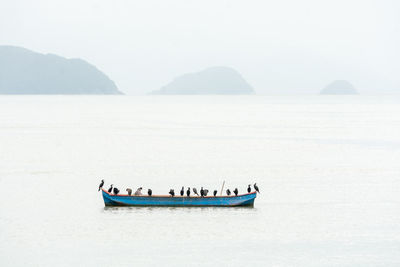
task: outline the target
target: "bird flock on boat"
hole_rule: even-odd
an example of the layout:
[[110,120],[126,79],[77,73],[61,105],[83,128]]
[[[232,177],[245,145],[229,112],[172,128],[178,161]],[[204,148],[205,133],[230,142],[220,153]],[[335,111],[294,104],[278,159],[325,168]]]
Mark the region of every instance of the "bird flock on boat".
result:
[[[191,196],[191,191],[193,191],[193,194],[199,197],[207,197],[209,192],[209,190],[202,187],[201,186],[200,192],[200,196],[196,188],[192,188],[188,187],[186,191],[186,196],[189,197]],[[119,195],[120,191],[117,187],[113,187],[112,183],[107,191],[110,194]],[[141,196],[143,195],[142,191],[143,189],[144,188],[140,187],[134,192],[133,196]],[[182,198],[185,194],[185,188],[183,185],[179,193]],[[175,193],[174,189],[170,189],[168,194],[172,197],[175,197]],[[126,188],[126,190],[125,190],[129,196],[131,196],[133,191],[131,188]],[[253,185],[254,189],[257,193],[260,193],[259,188],[255,182]],[[99,192],[103,187],[104,185],[104,180],[102,179],[98,189]],[[238,196],[239,192],[238,188],[233,189],[233,194],[235,194],[235,196]],[[247,193],[251,193],[252,189],[252,187],[250,183],[247,188]],[[226,189],[226,195],[229,197],[232,193],[230,189]],[[152,196],[152,189],[148,189],[147,192],[147,196]],[[213,196],[216,197],[218,193],[218,189],[213,191]]]

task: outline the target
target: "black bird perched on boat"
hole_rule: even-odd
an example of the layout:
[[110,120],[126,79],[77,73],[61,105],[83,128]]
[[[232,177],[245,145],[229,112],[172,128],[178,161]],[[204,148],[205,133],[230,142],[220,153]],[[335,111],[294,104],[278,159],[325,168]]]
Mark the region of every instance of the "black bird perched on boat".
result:
[[119,192],[120,192],[118,188],[114,187],[113,191],[116,196]]
[[184,194],[184,187],[182,185],[182,189],[180,191],[180,195],[183,196]]
[[108,193],[111,193],[113,189],[113,185],[112,183],[109,189],[108,188]]
[[251,185],[248,185],[247,192],[250,193],[251,191]]
[[102,179],[98,189],[99,192],[101,190],[104,184],[104,180]]
[[216,196],[217,194],[217,190],[214,190],[213,195]]
[[236,196],[238,195],[238,189],[236,187],[234,191],[233,191]]
[[199,195],[196,188],[192,188],[192,189],[195,195],[196,194],[198,197]]
[[208,189],[204,189],[204,196],[207,196],[209,191]]
[[175,194],[174,192],[174,189],[170,189],[169,193],[173,198]]
[[132,189],[128,188],[125,190],[127,191],[129,196],[132,194]]
[[258,185],[257,187],[256,182],[254,185],[254,189],[259,193],[260,193],[259,190]]
[[203,187],[201,187],[200,192],[201,197],[204,197],[204,191]]
[[231,195],[231,191],[228,189],[227,188],[226,193],[229,197]]
[[191,191],[189,186],[186,192],[188,198],[189,196],[190,198],[190,193]]
[[150,189],[148,189],[148,195],[151,196],[152,194],[152,190]]

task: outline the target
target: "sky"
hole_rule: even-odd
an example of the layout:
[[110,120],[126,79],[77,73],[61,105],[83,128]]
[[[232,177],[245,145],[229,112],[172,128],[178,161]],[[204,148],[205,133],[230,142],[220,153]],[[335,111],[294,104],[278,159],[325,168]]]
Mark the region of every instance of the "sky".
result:
[[252,85],[258,94],[315,94],[333,80],[349,80],[362,94],[400,93],[400,1],[390,0],[345,0],[326,1],[322,0],[239,1],[217,0],[170,0],[166,1],[102,0],[0,0],[0,45],[11,45],[20,46],[41,53],[51,53],[70,58],[81,58],[89,62],[108,75],[124,93],[132,95],[144,94],[158,89],[180,75],[214,66],[226,66],[234,68]]

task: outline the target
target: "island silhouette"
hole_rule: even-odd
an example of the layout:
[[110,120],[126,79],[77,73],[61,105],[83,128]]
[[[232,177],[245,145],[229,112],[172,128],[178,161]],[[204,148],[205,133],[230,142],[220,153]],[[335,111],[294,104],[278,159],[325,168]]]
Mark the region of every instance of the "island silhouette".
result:
[[177,94],[193,95],[216,94],[228,95],[243,94],[254,94],[255,92],[251,85],[250,86],[237,70],[229,67],[220,66],[216,67],[211,67],[198,72],[184,74],[178,77],[160,89],[151,93],[152,94],[172,95]]
[[21,47],[9,46],[0,46],[0,94],[122,94],[118,89],[114,82],[94,66],[84,60],[76,58],[69,59],[53,54],[42,54]]
[[357,95],[358,93],[354,86],[349,82],[345,80],[336,80],[329,84],[324,88],[321,90],[320,94],[327,95]]

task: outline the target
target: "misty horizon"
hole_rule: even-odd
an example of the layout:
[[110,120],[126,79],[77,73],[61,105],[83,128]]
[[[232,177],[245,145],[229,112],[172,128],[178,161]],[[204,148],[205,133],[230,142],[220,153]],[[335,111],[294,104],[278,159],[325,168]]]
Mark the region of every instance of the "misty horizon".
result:
[[359,1],[337,1],[333,4],[310,0],[301,2],[287,1],[276,3],[253,2],[247,3],[220,1],[213,2],[171,1],[167,3],[153,1],[134,3],[121,1],[110,3],[106,1],[91,2],[65,1],[56,3],[45,1],[6,1],[0,11],[0,44],[18,46],[45,54],[50,53],[69,58],[80,58],[93,64],[109,76],[124,93],[131,95],[141,95],[159,89],[178,76],[215,66],[226,66],[236,69],[259,94],[316,94],[334,80],[348,80],[363,94],[400,93],[400,80],[396,65],[400,58],[398,29],[400,24],[398,16],[400,4],[395,1],[375,1],[367,3]]
[[[0,65],[0,77],[2,81],[0,88],[0,94],[120,94],[125,94],[117,88],[114,82],[104,73],[95,66],[80,58],[66,58],[51,53],[43,54],[21,47],[0,45],[0,56],[3,60]],[[285,95],[285,92],[259,94],[235,69],[225,66],[213,66],[197,72],[185,73],[175,78],[169,83],[158,89],[144,94],[172,94],[195,95],[217,94],[227,95],[246,94],[269,95]],[[329,94],[333,95],[350,94],[359,94],[358,90],[348,80],[334,80],[320,90],[311,94]],[[309,92],[291,90],[287,95],[310,95]],[[387,91],[374,92],[381,95],[387,93]],[[79,64],[86,65],[85,70]],[[93,77],[93,73],[97,73],[97,78]]]

